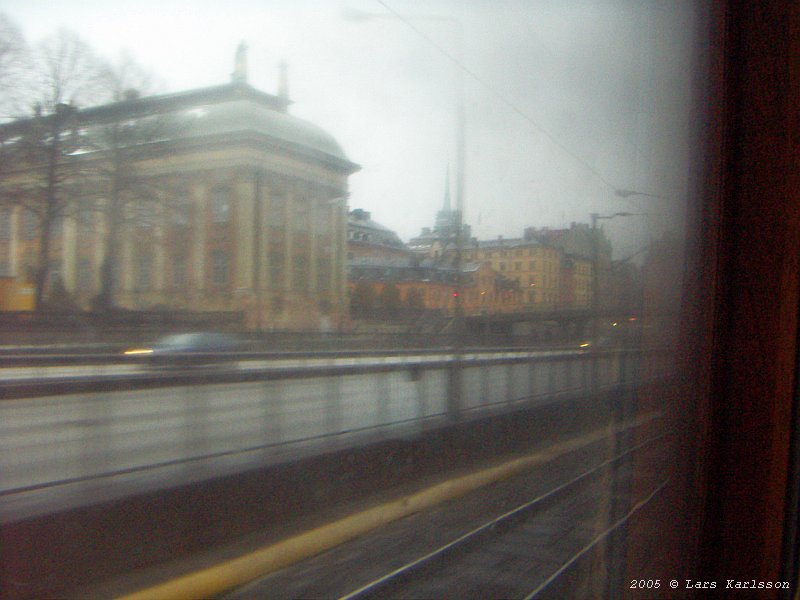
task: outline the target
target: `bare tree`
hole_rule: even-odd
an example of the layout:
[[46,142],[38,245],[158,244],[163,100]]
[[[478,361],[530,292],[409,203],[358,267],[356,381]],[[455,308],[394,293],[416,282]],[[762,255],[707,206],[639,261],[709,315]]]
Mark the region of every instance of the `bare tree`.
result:
[[19,206],[36,220],[38,245],[37,265],[35,269],[35,310],[42,310],[48,278],[52,240],[75,199],[68,188],[75,178],[71,176],[76,163],[74,154],[78,144],[77,125],[78,103],[102,102],[104,89],[100,86],[101,65],[87,45],[70,32],[63,29],[37,46],[33,52],[29,77],[33,88],[34,116],[3,126],[4,157],[11,162],[13,172],[4,177],[3,192],[0,197],[3,203]]
[[141,95],[151,93],[155,86],[152,76],[126,55],[122,55],[116,63],[106,68],[103,80],[114,103],[110,105],[105,120],[88,128],[86,142],[95,157],[93,171],[102,194],[96,207],[102,214],[105,227],[104,250],[100,276],[100,291],[95,301],[95,307],[100,310],[108,310],[114,306],[115,277],[119,260],[118,245],[123,231],[131,225],[144,225],[153,229],[169,209],[172,196],[170,182],[151,178],[139,168],[139,162],[154,146],[173,139],[180,129],[174,116],[155,109]]
[[[6,15],[0,13],[0,123],[11,119],[20,114],[20,108],[23,102],[26,78],[30,65],[30,56],[29,49],[20,31]],[[10,172],[13,163],[12,154],[9,150],[16,135],[0,135],[0,181]],[[5,197],[4,190],[0,187],[0,205],[10,204],[10,198]]]
[[0,122],[6,121],[22,114],[24,103],[28,96],[28,75],[30,71],[30,51],[24,38],[14,23],[5,14],[0,14]]

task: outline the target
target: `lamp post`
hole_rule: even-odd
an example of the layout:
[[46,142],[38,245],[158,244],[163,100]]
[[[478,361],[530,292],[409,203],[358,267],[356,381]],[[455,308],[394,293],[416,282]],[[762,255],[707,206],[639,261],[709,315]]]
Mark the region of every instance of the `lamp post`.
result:
[[597,348],[598,338],[598,323],[600,307],[600,283],[599,285],[600,273],[599,240],[598,220],[608,220],[620,217],[625,217],[636,216],[636,213],[626,212],[616,212],[608,215],[601,215],[597,213],[591,213],[592,255],[593,276],[592,279],[592,303],[591,326],[591,344],[593,348]]
[[[591,223],[594,273],[592,291],[591,343],[593,355],[591,362],[591,378],[592,394],[595,398],[600,391],[600,357],[597,351],[599,344],[598,332],[600,308],[600,295],[599,286],[600,270],[598,221],[624,217],[636,216],[642,213],[617,212],[606,215],[591,213]],[[630,474],[620,469],[618,464],[614,462],[609,494],[610,502],[609,521],[614,522],[622,511],[627,509],[629,503],[621,490],[630,489]],[[633,405],[633,392],[623,393],[615,398],[612,404],[612,423],[615,428],[626,422]],[[625,447],[631,442],[630,434],[622,433],[618,436],[614,436],[613,447],[613,455],[617,455],[621,447]],[[620,383],[624,383],[628,369],[626,354],[622,354],[617,377]],[[621,550],[610,543],[606,549],[608,563],[612,565]],[[610,578],[607,584],[609,591],[615,587]]]

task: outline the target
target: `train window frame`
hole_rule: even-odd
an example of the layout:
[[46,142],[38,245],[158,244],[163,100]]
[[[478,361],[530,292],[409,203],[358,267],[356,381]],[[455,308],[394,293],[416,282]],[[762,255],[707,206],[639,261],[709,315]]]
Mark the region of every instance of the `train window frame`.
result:
[[[796,145],[800,55],[800,6],[784,0],[768,0],[759,3],[709,2],[706,6],[706,27],[701,36],[713,50],[698,75],[706,77],[711,103],[705,112],[704,148],[701,193],[691,206],[681,338],[678,346],[682,380],[673,390],[676,419],[682,442],[676,471],[682,478],[670,499],[685,519],[668,554],[687,578],[714,581],[724,587],[728,580],[790,581],[790,590],[797,588],[798,526],[798,451],[800,439],[797,424],[798,331],[800,232],[800,167]],[[790,597],[790,591],[772,588],[768,597]]]

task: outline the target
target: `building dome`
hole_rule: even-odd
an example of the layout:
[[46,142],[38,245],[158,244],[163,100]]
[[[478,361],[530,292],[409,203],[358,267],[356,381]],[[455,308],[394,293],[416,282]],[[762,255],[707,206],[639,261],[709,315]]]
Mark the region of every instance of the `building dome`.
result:
[[348,159],[339,145],[331,135],[318,126],[249,98],[241,98],[210,104],[196,106],[186,111],[189,121],[186,137],[198,137],[212,135],[254,133],[261,134],[270,138],[281,145],[287,145],[297,151],[314,155],[331,158],[349,163]]

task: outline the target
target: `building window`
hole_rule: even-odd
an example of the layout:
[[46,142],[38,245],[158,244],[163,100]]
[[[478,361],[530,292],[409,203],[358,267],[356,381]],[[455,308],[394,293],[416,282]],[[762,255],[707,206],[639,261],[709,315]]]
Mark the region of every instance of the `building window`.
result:
[[38,228],[38,222],[37,215],[32,211],[28,209],[24,209],[24,225],[23,232],[25,240],[33,240],[36,236]]
[[333,227],[335,223],[334,216],[331,212],[327,203],[316,204],[315,215],[316,214],[314,228],[318,235],[323,236],[330,236]]
[[114,261],[114,264],[112,266],[110,278],[111,278],[111,286],[114,291],[119,291],[122,287],[123,280],[122,275],[122,267],[119,261]]
[[222,187],[214,189],[212,197],[212,216],[214,224],[225,224],[229,222],[231,217],[231,192],[229,188],[225,187]]
[[294,202],[294,206],[293,225],[295,230],[300,231],[307,231],[309,228],[309,202],[304,198],[296,198]]
[[191,201],[188,193],[182,192],[177,195],[171,208],[171,220],[173,225],[180,227],[185,227],[189,226],[191,218]]
[[178,254],[174,257],[172,273],[173,279],[173,285],[176,287],[183,287],[186,282],[186,268],[187,262],[185,254]]
[[11,219],[12,213],[10,208],[3,208],[0,212],[0,241],[7,241],[11,239]]
[[331,273],[331,262],[327,259],[319,259],[317,263],[317,284],[318,290],[323,291],[330,289]]
[[267,221],[267,225],[272,228],[280,228],[284,226],[285,222],[285,213],[286,203],[284,195],[280,194],[276,194],[271,197],[269,205],[269,209],[266,213],[265,217]]
[[269,259],[270,283],[273,288],[282,288],[284,285],[284,255],[281,253],[270,253]]
[[131,225],[137,227],[144,229],[152,229],[156,224],[156,207],[154,203],[150,202],[139,202],[132,205],[129,208],[132,221]]
[[136,289],[141,291],[150,289],[152,273],[152,257],[149,255],[144,255],[139,258],[137,269]]
[[78,227],[79,236],[86,236],[91,235],[93,226],[93,206],[91,201],[84,199],[80,199],[78,207],[78,215],[77,219]]
[[304,291],[308,288],[307,271],[307,261],[305,256],[295,256],[293,260],[292,287],[295,291]]
[[76,282],[79,291],[84,292],[88,291],[91,287],[92,281],[92,266],[90,260],[83,258],[78,262]]
[[0,250],[0,276],[6,277],[10,275],[10,257],[5,247],[1,247]]
[[49,261],[47,276],[47,286],[52,290],[53,286],[59,284],[63,286],[62,271],[62,267],[61,260],[57,259]]
[[54,237],[60,236],[63,232],[63,227],[64,219],[62,215],[56,215],[50,222],[49,227],[50,235]]
[[227,286],[229,278],[228,257],[226,252],[222,250],[214,250],[212,253],[212,285],[219,287]]
[[26,284],[34,284],[36,280],[36,273],[37,271],[36,258],[33,252],[27,251],[23,256],[22,260],[21,271],[24,275]]

